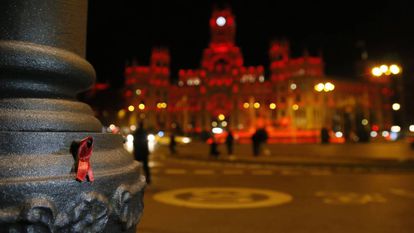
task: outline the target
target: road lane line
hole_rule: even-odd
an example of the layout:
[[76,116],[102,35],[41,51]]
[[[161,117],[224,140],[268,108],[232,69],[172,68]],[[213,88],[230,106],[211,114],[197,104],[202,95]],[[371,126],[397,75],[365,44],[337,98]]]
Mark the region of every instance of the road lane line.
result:
[[250,174],[255,175],[273,175],[273,171],[269,170],[254,170],[250,172],[252,173]]
[[223,175],[240,175],[244,174],[244,171],[242,170],[223,170]]
[[157,161],[150,161],[149,160],[148,165],[150,168],[157,167],[162,167],[163,165],[163,164]]
[[199,170],[195,170],[194,173],[196,175],[214,175],[215,173],[215,171],[210,169],[197,169]]
[[188,172],[184,169],[166,169],[165,172],[165,174],[174,175],[178,175],[185,174]]
[[313,170],[315,171],[310,171],[309,174],[313,176],[327,176],[332,175],[332,172],[331,172],[327,170]]
[[290,176],[294,176],[301,175],[302,173],[297,171],[287,170],[283,170],[279,173],[282,175]]
[[366,193],[344,192],[328,192],[320,191],[315,193],[315,196],[321,198],[322,198],[324,204],[339,205],[364,205],[374,203],[378,204],[378,203],[382,204],[387,202],[387,200],[382,194],[378,193]]
[[390,190],[391,193],[398,196],[410,198],[414,198],[414,192],[405,190],[403,189],[398,189],[394,188]]

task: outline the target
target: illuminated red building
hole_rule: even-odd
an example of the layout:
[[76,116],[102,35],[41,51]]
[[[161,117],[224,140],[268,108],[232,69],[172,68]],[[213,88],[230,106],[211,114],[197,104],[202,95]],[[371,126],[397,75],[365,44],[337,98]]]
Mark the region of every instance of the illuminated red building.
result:
[[265,66],[245,66],[242,52],[235,43],[236,27],[236,20],[230,9],[213,10],[210,21],[211,41],[208,47],[204,49],[200,69],[179,70],[177,86],[170,84],[170,56],[167,49],[159,48],[153,49],[149,66],[130,65],[125,69],[126,82],[124,93],[125,107],[118,112],[119,125],[135,125],[139,119],[145,119],[150,128],[169,130],[176,127],[186,132],[194,132],[209,131],[213,127],[229,128],[247,137],[257,128],[265,127],[270,133],[271,137],[280,141],[289,140],[316,141],[321,128],[326,127],[351,138],[351,132],[363,128],[370,131],[373,126],[376,130],[389,129],[391,122],[389,95],[391,91],[386,85],[370,80],[352,81],[325,76],[322,56],[310,56],[306,51],[302,57],[290,58],[289,41],[271,41],[269,51],[270,66],[268,77],[265,77]]

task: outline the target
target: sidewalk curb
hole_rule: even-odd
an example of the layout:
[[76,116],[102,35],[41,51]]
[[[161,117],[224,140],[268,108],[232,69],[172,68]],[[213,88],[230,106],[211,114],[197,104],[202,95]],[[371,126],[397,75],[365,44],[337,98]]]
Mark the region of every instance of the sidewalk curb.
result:
[[414,171],[414,160],[411,159],[407,160],[377,160],[355,161],[300,161],[289,161],[285,160],[273,161],[255,161],[243,159],[236,159],[232,160],[228,159],[216,159],[205,157],[207,158],[203,158],[188,156],[178,156],[174,157],[168,157],[169,159],[184,160],[192,161],[209,162],[215,163],[238,164],[252,165],[269,166],[283,166],[296,167],[294,166],[303,167],[327,167],[337,169],[355,169],[357,168],[377,170],[395,170]]

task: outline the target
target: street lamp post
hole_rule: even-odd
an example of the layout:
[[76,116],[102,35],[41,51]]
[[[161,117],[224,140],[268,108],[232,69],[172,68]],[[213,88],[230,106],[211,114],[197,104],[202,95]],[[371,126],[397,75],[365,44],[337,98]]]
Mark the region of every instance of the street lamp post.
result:
[[91,65],[84,59],[85,45],[87,0],[1,0],[0,5],[0,172],[0,232],[136,232],[135,227],[142,213],[142,199],[145,180],[140,174],[140,166],[123,148],[121,136],[101,133],[101,124],[93,115],[91,108],[85,104],[75,101],[76,94],[92,85],[95,74]]
[[[314,90],[319,93],[329,93],[335,90],[335,85],[331,82],[324,82],[326,83],[321,82],[314,85]],[[326,113],[326,112],[324,112],[323,116],[323,120],[322,127],[326,127],[324,125],[328,124],[328,122],[330,118],[329,115],[331,115]],[[325,108],[325,111],[329,112],[330,112],[329,107],[329,106]]]
[[402,69],[400,65],[394,64],[389,65],[383,64],[382,65],[373,67],[371,70],[371,73],[375,78],[382,79],[386,77],[390,77],[392,78],[389,85],[393,91],[393,95],[391,99],[391,108],[393,119],[393,124],[396,125],[403,126],[405,129],[407,126],[405,123],[405,117],[404,110],[406,106],[405,105],[403,93],[403,86],[401,81],[400,74],[402,73]]

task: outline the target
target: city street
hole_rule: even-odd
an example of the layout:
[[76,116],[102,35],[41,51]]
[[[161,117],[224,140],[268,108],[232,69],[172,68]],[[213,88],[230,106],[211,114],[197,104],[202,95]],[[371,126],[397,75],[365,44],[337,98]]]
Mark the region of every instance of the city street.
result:
[[145,194],[145,207],[143,216],[137,232],[144,233],[228,233],[232,232],[245,233],[257,232],[266,233],[288,233],[327,232],[331,233],[366,232],[376,233],[405,232],[412,232],[414,225],[412,218],[414,214],[414,173],[409,171],[365,170],[354,168],[346,168],[336,169],[328,167],[268,166],[253,164],[226,163],[203,161],[168,159],[167,156],[154,155],[152,163],[153,183],[147,187]]
[[0,5],[0,233],[324,233],[414,233],[414,81],[414,15],[409,1],[364,2],[275,1],[267,0],[243,1],[214,0],[206,1],[183,0],[179,1],[25,0],[1,0]]

